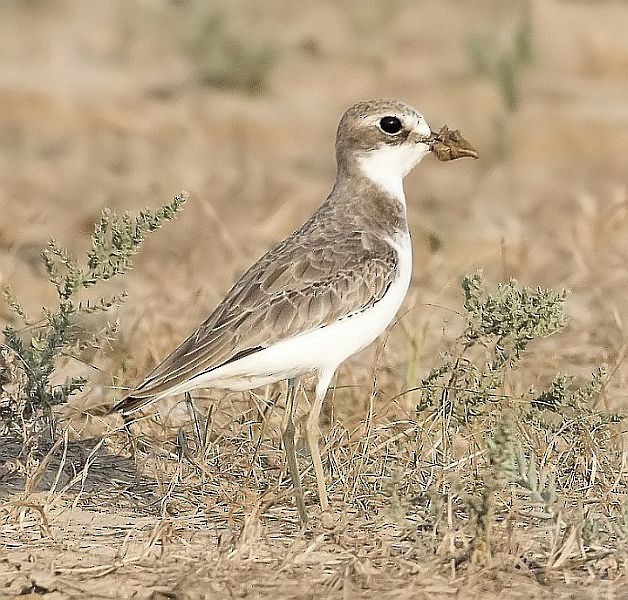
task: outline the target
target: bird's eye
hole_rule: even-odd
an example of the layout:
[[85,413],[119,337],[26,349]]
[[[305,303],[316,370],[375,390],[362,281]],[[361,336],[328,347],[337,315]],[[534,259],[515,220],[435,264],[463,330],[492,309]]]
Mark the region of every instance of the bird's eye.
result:
[[392,116],[385,116],[379,121],[379,125],[382,130],[386,133],[392,135],[398,134],[402,128],[402,124],[399,118]]

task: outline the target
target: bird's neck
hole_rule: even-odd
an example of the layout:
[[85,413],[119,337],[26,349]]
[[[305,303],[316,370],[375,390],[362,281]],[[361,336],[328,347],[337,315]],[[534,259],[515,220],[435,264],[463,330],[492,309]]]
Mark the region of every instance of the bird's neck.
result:
[[350,221],[351,225],[355,230],[363,228],[373,231],[380,231],[383,235],[392,236],[399,232],[407,232],[408,228],[405,197],[403,190],[403,176],[394,177],[393,173],[388,173],[384,170],[379,170],[376,175],[371,174],[356,162],[351,169],[339,168],[335,184],[327,202],[335,211],[341,219]]
[[380,152],[368,154],[356,158],[355,165],[358,171],[358,175],[365,177],[382,191],[402,205],[405,211],[406,202],[403,185],[403,179],[407,173],[402,173],[396,165],[392,165],[387,156]]

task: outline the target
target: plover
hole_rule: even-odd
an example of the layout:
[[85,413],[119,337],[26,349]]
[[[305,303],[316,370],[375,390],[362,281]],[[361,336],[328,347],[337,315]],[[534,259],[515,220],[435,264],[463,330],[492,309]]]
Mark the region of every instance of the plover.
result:
[[[315,398],[306,423],[306,435],[316,476],[320,505],[324,511],[329,505],[319,446],[319,417],[326,392],[339,365],[350,356],[371,344],[393,320],[408,290],[412,269],[412,248],[407,219],[403,179],[432,149],[440,159],[447,140],[432,132],[424,117],[409,105],[393,100],[358,102],[344,113],[337,128],[336,147],[337,175],[332,190],[323,204],[299,229],[271,249],[244,273],[209,317],[138,385],[112,408],[127,416],[168,396],[185,393],[197,388],[248,390],[283,380],[288,380],[286,415],[282,437],[298,511],[303,523],[307,518],[294,445],[295,390],[300,377],[310,373],[316,376]],[[457,144],[457,156],[477,156],[471,147]]]

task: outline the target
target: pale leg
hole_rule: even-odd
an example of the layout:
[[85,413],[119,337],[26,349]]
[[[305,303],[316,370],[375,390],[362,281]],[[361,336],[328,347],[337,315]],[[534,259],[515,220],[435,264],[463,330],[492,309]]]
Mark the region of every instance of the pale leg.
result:
[[288,466],[293,486],[293,492],[299,515],[302,522],[305,525],[307,521],[307,515],[305,507],[304,496],[298,466],[295,447],[295,427],[294,418],[296,410],[296,391],[297,379],[289,379],[286,403],[285,423],[282,437]]
[[323,402],[329,385],[333,376],[334,370],[329,371],[321,371],[318,375],[318,382],[316,388],[316,397],[313,405],[310,411],[306,425],[307,438],[316,477],[320,503],[323,511],[327,510],[328,506],[328,501],[326,485],[322,464],[319,446],[320,431],[319,420]]

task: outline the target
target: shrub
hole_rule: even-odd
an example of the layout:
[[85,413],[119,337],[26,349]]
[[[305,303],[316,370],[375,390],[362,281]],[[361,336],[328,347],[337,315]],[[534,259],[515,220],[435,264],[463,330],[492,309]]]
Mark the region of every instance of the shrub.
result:
[[57,292],[57,306],[43,308],[41,314],[35,317],[30,316],[9,289],[5,289],[5,297],[19,327],[14,324],[7,325],[4,330],[4,342],[0,350],[0,436],[20,436],[26,446],[32,446],[37,433],[46,429],[45,423],[51,421],[51,405],[67,402],[72,394],[82,389],[87,380],[81,377],[73,377],[60,384],[52,384],[52,377],[60,362],[68,356],[78,356],[89,348],[97,348],[104,341],[115,335],[116,325],[109,323],[97,333],[90,333],[85,326],[91,314],[107,312],[124,300],[125,294],[101,298],[95,302],[79,300],[81,292],[124,274],[132,267],[133,259],[148,234],[174,218],[187,198],[187,194],[181,194],[156,211],[145,209],[135,216],[128,213],[118,214],[104,209],[91,237],[91,246],[83,262],[52,239],[43,251],[42,258],[49,280]]

